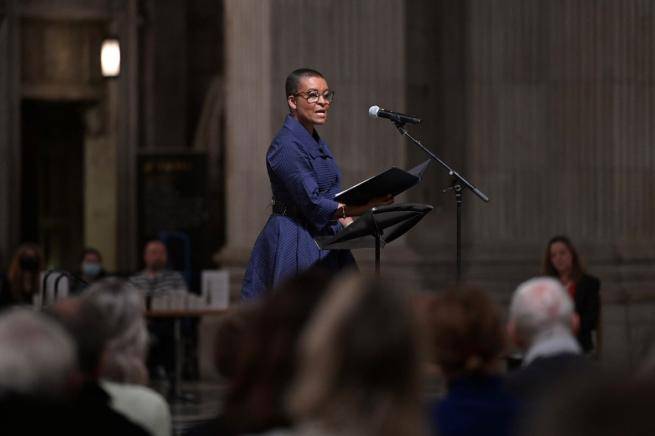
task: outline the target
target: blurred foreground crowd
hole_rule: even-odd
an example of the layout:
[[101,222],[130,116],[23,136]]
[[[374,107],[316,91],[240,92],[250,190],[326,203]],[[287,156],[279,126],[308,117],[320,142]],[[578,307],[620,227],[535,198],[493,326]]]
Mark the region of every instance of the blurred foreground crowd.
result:
[[[319,269],[310,269],[290,279],[261,299],[232,306],[221,318],[214,340],[214,363],[227,388],[214,418],[188,431],[189,435],[493,435],[653,435],[655,428],[646,411],[655,400],[655,371],[650,361],[628,374],[604,367],[595,354],[599,295],[599,281],[583,271],[570,240],[553,238],[546,249],[544,275],[521,283],[514,291],[506,314],[486,291],[465,284],[436,292],[416,293],[355,272],[336,276]],[[74,434],[171,436],[172,432],[170,408],[164,397],[149,387],[148,349],[150,340],[145,313],[148,281],[147,267],[144,282],[111,278],[100,279],[81,292],[38,310],[30,305],[13,304],[0,313],[0,425],[27,435],[56,430]]]

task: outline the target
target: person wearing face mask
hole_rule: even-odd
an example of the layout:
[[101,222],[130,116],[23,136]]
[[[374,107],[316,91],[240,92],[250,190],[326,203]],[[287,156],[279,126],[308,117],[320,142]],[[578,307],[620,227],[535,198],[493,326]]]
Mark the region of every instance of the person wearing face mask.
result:
[[30,243],[23,243],[16,251],[10,263],[5,285],[0,293],[0,306],[6,306],[20,304],[31,304],[33,297],[39,290],[39,273],[44,269],[44,263],[40,248],[36,244]]
[[82,251],[79,275],[80,280],[73,289],[73,293],[79,294],[87,288],[91,284],[107,276],[102,263],[102,257],[100,253],[96,248],[88,247]]

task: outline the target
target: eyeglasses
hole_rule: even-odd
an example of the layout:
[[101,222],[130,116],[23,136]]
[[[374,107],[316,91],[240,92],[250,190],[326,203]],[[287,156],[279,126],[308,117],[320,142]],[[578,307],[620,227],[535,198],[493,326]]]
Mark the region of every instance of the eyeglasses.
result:
[[335,92],[331,90],[326,91],[321,95],[317,90],[308,90],[310,91],[301,92],[293,94],[295,96],[301,96],[306,99],[308,103],[313,104],[318,102],[321,96],[329,103],[333,102]]

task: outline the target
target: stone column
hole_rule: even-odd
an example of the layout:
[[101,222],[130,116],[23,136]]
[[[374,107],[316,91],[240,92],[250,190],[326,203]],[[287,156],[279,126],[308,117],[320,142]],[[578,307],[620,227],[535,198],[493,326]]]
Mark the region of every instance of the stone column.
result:
[[271,48],[273,36],[270,27],[272,2],[253,0],[225,0],[224,5],[225,18],[226,112],[226,162],[225,166],[226,172],[226,245],[216,258],[223,266],[234,267],[233,281],[235,289],[241,281],[242,270],[258,232],[270,212],[270,191],[265,169],[265,154],[275,128],[271,122]]
[[3,0],[1,6],[0,15],[0,262],[3,266],[8,262],[13,250],[19,242],[20,192],[20,144],[19,125],[20,107],[19,103],[20,83],[18,76],[19,56],[19,46],[17,42],[18,28],[18,23],[15,0]]
[[117,151],[115,140],[107,134],[106,123],[106,105],[101,103],[100,107],[94,107],[88,110],[85,115],[86,123],[84,177],[85,182],[84,191],[84,245],[96,248],[102,253],[104,266],[107,271],[116,271],[117,265],[116,241],[117,237],[117,188],[118,182],[116,177],[117,165],[116,157]]

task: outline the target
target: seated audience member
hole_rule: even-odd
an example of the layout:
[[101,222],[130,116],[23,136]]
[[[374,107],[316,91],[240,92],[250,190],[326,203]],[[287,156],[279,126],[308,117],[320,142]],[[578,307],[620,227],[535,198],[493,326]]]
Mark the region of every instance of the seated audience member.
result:
[[353,274],[336,279],[310,321],[301,339],[300,361],[298,374],[289,393],[288,403],[296,426],[290,434],[408,436],[426,434],[426,424],[423,409],[416,326],[407,296],[377,281],[370,281],[362,276]]
[[146,243],[144,249],[143,258],[145,266],[144,270],[130,277],[129,282],[139,289],[145,292],[147,297],[151,297],[166,292],[186,292],[188,289],[183,277],[179,272],[170,270],[166,268],[168,258],[167,249],[164,243],[158,240],[151,240]]
[[68,334],[58,323],[46,316],[28,308],[12,308],[0,314],[0,396],[7,393],[14,393],[49,398],[62,398],[70,386],[71,380],[76,369],[76,355],[75,344]]
[[26,304],[31,305],[33,301],[33,296],[39,292],[39,275],[44,267],[44,263],[40,248],[36,245],[31,243],[25,243],[18,248],[11,261],[6,279],[6,287],[3,287],[0,294],[0,307],[18,304]]
[[239,369],[240,359],[240,353],[242,345],[247,338],[246,334],[251,323],[253,323],[259,306],[258,304],[242,304],[230,309],[229,313],[222,317],[217,327],[214,339],[213,348],[213,362],[216,370],[223,379],[229,382],[233,381],[236,376]]
[[[130,277],[129,282],[138,289],[145,293],[146,307],[150,308],[150,299],[169,293],[187,292],[187,285],[182,276],[179,272],[166,269],[168,256],[165,244],[158,240],[150,240],[145,244],[143,256],[145,267],[143,271]],[[173,375],[175,370],[174,324],[172,319],[149,319],[148,324],[148,329],[152,337],[151,349],[148,358],[148,367],[152,376],[158,379],[168,379],[171,383],[175,382]]]
[[72,406],[76,413],[75,418],[76,424],[87,430],[87,434],[102,435],[148,435],[148,432],[111,407],[111,397],[101,386],[99,377],[105,347],[110,337],[110,332],[104,323],[102,310],[88,301],[78,297],[64,300],[57,303],[48,310],[62,324],[73,338],[77,346],[78,371],[77,376],[78,389],[72,400]]
[[431,423],[440,436],[457,436],[492,435],[502,436],[515,434],[515,426],[518,413],[518,402],[507,392],[502,376],[502,355],[506,347],[505,332],[499,309],[486,293],[478,289],[464,287],[451,289],[437,297],[432,304],[430,316],[434,357],[447,381],[447,395],[435,403],[431,410]]
[[90,285],[106,276],[106,273],[103,266],[100,252],[96,248],[86,247],[82,253],[80,264],[79,278],[83,280],[78,282],[73,289],[73,294],[78,294],[85,290]]
[[575,305],[575,310],[579,318],[579,328],[577,334],[577,339],[584,353],[591,353],[596,347],[592,339],[592,332],[597,331],[600,311],[600,298],[599,294],[600,284],[599,279],[587,274],[581,263],[577,250],[568,237],[562,236],[554,236],[548,243],[544,257],[543,266],[544,275],[557,278],[567,290]]
[[108,341],[106,345],[100,369],[101,385],[110,395],[113,408],[147,430],[154,436],[171,436],[172,424],[169,406],[160,394],[147,386],[148,374],[145,363],[148,343],[148,335],[144,317],[144,304],[142,295],[132,286],[123,280],[109,278],[97,282],[87,289],[83,298],[98,308],[102,316],[104,328],[108,333]]
[[282,283],[276,290],[256,302],[240,306],[236,314],[218,330],[217,346],[228,350],[216,352],[218,370],[229,380],[229,386],[221,414],[214,420],[193,430],[189,435],[233,435],[261,433],[275,428],[288,428],[291,424],[291,419],[285,407],[285,400],[288,387],[296,371],[298,338],[322,297],[332,275],[323,270],[312,268]]
[[74,411],[69,405],[70,396],[73,392],[73,381],[77,365],[75,344],[66,331],[55,321],[39,312],[26,308],[15,307],[6,310],[0,314],[0,416],[5,434],[38,435],[66,430],[66,434],[83,434],[76,426]]
[[537,399],[549,388],[555,384],[563,382],[570,376],[583,374],[591,369],[590,362],[581,355],[581,349],[575,337],[579,321],[571,299],[559,280],[547,277],[537,277],[522,283],[514,292],[509,310],[508,333],[511,340],[524,354],[522,367],[509,374],[508,387],[523,400],[531,402]]

